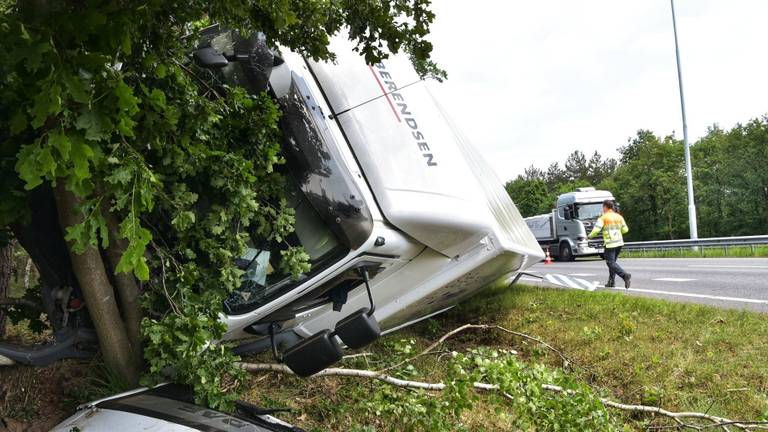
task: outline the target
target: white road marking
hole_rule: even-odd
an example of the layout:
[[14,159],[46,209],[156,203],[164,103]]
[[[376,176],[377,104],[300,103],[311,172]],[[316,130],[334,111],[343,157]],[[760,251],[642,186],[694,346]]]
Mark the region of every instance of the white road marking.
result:
[[768,265],[688,265],[688,267],[705,268],[751,268],[768,269]]
[[559,274],[548,274],[544,276],[544,280],[548,282],[556,285],[565,286],[570,288],[582,290],[593,291],[596,287],[591,283],[585,280],[577,278],[573,278],[565,275]]
[[730,297],[688,293],[661,291],[657,290],[639,289],[633,288],[627,289],[619,287],[614,287],[609,289],[620,291],[627,291],[647,293],[697,298],[701,298],[737,302],[753,303],[760,304],[768,304],[768,300],[754,299]]
[[591,276],[595,276],[595,274],[589,273],[575,273],[571,274],[567,274],[570,276],[586,277]]
[[541,279],[524,276],[519,279],[521,280],[527,281],[540,282],[541,280]]
[[651,280],[655,281],[659,281],[676,282],[683,282],[694,281],[698,279],[682,278],[656,278]]

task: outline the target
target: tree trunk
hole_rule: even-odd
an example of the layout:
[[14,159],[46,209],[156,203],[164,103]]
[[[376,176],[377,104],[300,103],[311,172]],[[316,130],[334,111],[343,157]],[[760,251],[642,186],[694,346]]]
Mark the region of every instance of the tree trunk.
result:
[[[0,248],[0,299],[6,298],[8,294],[11,277],[13,261],[12,260],[12,248],[10,243]],[[4,310],[0,307],[0,339],[5,335],[6,319]]]
[[140,337],[140,324],[142,317],[139,288],[135,278],[131,273],[114,273],[114,271],[127,247],[127,240],[118,237],[119,224],[114,214],[110,212],[107,200],[102,200],[102,207],[107,223],[109,234],[109,244],[106,253],[110,268],[114,275],[114,279],[119,297],[122,314],[135,363],[139,366],[142,362],[143,356]]
[[[138,370],[131,354],[130,344],[125,326],[121,319],[113,289],[109,281],[100,253],[96,247],[90,246],[81,254],[74,253],[71,242],[68,245],[74,273],[79,283],[90,316],[93,322],[98,338],[103,357],[108,368],[119,375],[127,384],[134,385],[138,384]],[[62,229],[82,223],[85,219],[79,209],[80,199],[65,189],[64,180],[59,178],[54,191],[60,222]]]

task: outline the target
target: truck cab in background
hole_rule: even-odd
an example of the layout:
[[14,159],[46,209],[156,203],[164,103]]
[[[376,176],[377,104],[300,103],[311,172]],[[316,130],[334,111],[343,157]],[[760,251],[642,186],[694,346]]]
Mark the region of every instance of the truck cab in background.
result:
[[602,238],[588,239],[587,236],[602,213],[602,203],[606,200],[615,200],[611,192],[602,190],[597,190],[593,187],[582,187],[573,192],[564,193],[559,196],[551,213],[529,217],[524,219],[544,251],[549,250],[551,257],[564,261],[572,261],[578,256],[587,256],[602,255],[604,248]]

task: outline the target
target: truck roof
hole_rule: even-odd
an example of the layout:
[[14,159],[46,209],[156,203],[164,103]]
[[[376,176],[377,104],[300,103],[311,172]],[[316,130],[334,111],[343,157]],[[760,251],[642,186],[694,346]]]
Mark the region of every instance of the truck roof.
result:
[[590,188],[579,188],[575,191],[562,194],[558,197],[557,206],[566,205],[574,203],[586,203],[601,202],[605,200],[611,200],[615,199],[610,191],[599,190],[589,187]]

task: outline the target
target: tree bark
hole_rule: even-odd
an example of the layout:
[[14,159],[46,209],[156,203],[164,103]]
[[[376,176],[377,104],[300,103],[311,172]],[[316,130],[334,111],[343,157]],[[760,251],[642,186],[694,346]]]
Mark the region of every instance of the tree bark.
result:
[[[68,243],[72,268],[81,288],[86,305],[96,331],[104,360],[108,368],[119,375],[128,385],[138,384],[138,371],[131,355],[130,342],[115,299],[114,290],[109,281],[100,253],[96,247],[90,245],[81,255],[72,251],[72,244]],[[79,210],[80,199],[65,188],[63,179],[59,179],[54,191],[60,222],[62,229],[82,223],[85,219]]]
[[[11,277],[13,263],[12,258],[12,248],[10,243],[0,248],[0,299],[6,298],[8,294]],[[0,308],[0,339],[5,335],[6,319],[4,310]]]
[[114,271],[127,247],[127,241],[118,236],[119,224],[116,217],[110,210],[106,200],[103,200],[102,207],[107,223],[109,234],[109,245],[106,251],[107,259],[113,275],[120,301],[121,310],[131,348],[134,361],[137,366],[141,365],[143,357],[140,335],[140,324],[142,317],[139,288],[135,278],[131,273],[115,273]]

